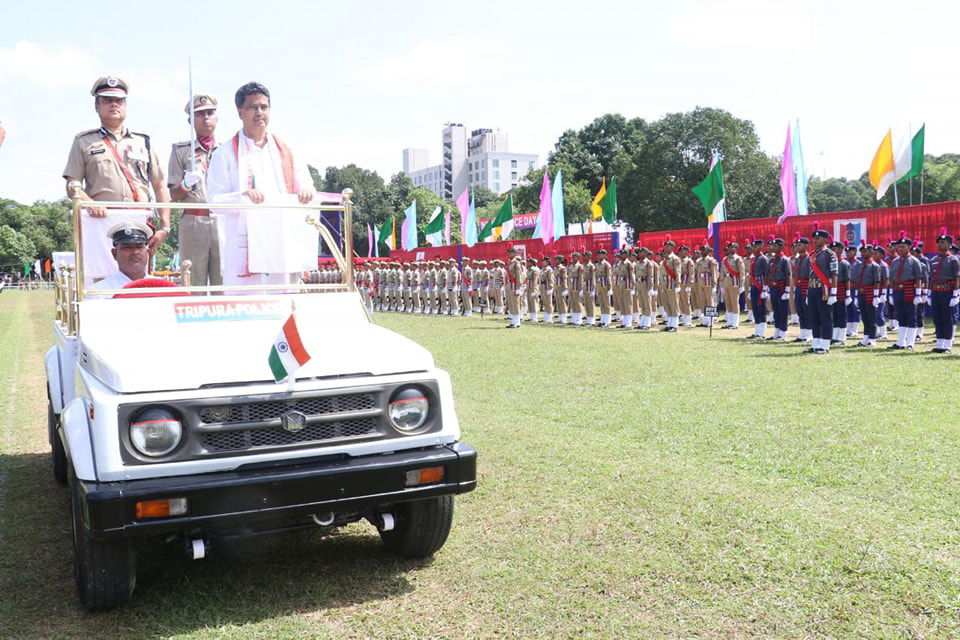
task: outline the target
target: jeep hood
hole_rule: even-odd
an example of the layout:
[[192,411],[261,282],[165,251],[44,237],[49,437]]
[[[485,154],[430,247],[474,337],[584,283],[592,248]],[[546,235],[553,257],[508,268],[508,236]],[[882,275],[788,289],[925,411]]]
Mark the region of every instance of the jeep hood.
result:
[[267,358],[295,304],[296,327],[310,360],[295,372],[296,379],[359,375],[384,375],[432,369],[435,365],[431,354],[413,341],[369,322],[357,293],[335,292],[307,294],[250,296],[196,296],[87,300],[80,304],[80,365],[109,387],[122,394],[199,388],[205,385],[239,384],[274,380]]

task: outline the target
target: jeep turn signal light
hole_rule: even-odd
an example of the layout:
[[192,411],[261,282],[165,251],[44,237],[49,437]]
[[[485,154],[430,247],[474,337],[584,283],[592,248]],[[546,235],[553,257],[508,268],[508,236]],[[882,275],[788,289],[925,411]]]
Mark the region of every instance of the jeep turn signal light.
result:
[[416,470],[406,472],[406,479],[405,484],[409,487],[439,482],[443,479],[444,467],[433,467]]
[[172,499],[142,501],[136,503],[136,519],[155,518],[185,515],[187,511],[187,498],[174,498]]

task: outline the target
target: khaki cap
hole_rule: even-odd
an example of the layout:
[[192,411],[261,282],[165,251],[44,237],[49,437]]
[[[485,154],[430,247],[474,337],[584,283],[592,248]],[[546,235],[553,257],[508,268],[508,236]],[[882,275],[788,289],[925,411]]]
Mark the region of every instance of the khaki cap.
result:
[[98,78],[91,89],[91,95],[96,96],[123,98],[127,98],[128,85],[123,79],[116,76],[104,76]]
[[[214,98],[206,94],[194,94],[192,102],[194,112],[217,109],[218,101]],[[190,103],[188,103],[183,110],[189,115],[190,111]]]

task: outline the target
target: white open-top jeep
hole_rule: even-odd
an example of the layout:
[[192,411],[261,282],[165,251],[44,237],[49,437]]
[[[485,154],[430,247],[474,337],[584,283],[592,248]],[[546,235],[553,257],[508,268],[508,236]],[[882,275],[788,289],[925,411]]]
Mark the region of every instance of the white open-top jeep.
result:
[[[429,556],[444,544],[452,523],[454,495],[472,490],[476,482],[476,450],[461,442],[448,373],[437,368],[430,353],[412,341],[371,323],[353,279],[350,190],[339,205],[300,205],[342,269],[340,284],[257,285],[248,292],[239,287],[189,286],[188,274],[179,288],[148,287],[101,292],[93,299],[84,284],[82,240],[85,202],[73,198],[76,268],[62,267],[57,275],[54,345],[46,354],[49,435],[55,479],[70,486],[75,574],[79,598],[88,610],[104,610],[126,602],[134,590],[136,569],[132,538],[149,537],[158,544],[180,540],[191,557],[202,558],[219,539],[306,527],[335,527],[365,519],[377,527],[387,550],[409,559]],[[270,349],[295,303],[300,339],[312,358],[287,381],[275,383],[268,360]],[[340,211],[345,232],[341,245],[317,219],[318,211]],[[145,204],[97,203],[110,209],[143,208]],[[215,210],[219,205],[191,205]]]

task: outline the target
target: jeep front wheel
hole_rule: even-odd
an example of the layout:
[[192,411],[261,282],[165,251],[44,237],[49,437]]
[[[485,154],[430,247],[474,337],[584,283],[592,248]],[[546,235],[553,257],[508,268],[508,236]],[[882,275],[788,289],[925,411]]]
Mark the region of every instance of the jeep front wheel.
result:
[[91,539],[84,526],[79,491],[79,484],[71,469],[69,482],[71,493],[72,524],[74,555],[74,574],[79,597],[84,607],[90,611],[99,611],[111,609],[128,601],[134,589],[136,577],[136,566],[134,553],[128,540],[103,542]]
[[405,558],[424,558],[430,556],[442,547],[446,540],[452,525],[454,502],[452,494],[428,499],[401,503],[393,506],[394,526],[391,531],[381,531],[381,536],[387,551]]

